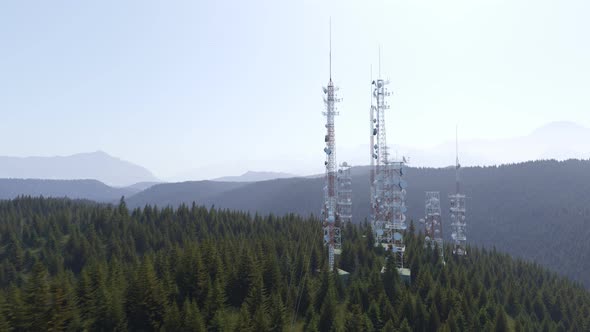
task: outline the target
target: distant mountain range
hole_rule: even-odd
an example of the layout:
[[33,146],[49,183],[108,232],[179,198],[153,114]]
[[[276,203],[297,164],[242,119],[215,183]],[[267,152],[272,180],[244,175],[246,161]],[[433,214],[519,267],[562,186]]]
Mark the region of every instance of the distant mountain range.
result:
[[4,157],[0,156],[0,178],[33,179],[72,180],[88,179],[97,180],[109,185],[122,187],[132,185],[141,182],[157,182],[159,181],[151,172],[144,168],[135,164],[113,157],[103,152],[100,151],[91,153],[82,153],[69,156],[43,157]]

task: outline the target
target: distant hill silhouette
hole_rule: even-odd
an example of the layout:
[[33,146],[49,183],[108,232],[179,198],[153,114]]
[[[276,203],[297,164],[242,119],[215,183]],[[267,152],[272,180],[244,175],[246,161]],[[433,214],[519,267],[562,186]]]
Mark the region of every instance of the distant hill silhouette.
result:
[[123,187],[125,189],[135,194],[145,190],[153,186],[162,183],[160,182],[140,182],[129,186]]
[[[590,161],[570,160],[562,162],[552,161],[536,161],[502,166],[480,167],[466,167],[462,169],[463,187],[467,195],[468,241],[473,244],[497,247],[501,251],[536,261],[555,270],[581,281],[590,287],[590,263],[587,259],[590,254],[590,167]],[[323,178],[292,178],[241,184],[222,183],[208,181],[157,185],[127,200],[129,206],[142,206],[146,204],[169,205],[189,204],[194,201],[202,205],[264,213],[283,214],[293,212],[306,215],[319,213],[322,199]],[[420,227],[417,221],[424,216],[424,191],[441,191],[444,231],[447,240],[450,234],[447,197],[454,189],[454,170],[450,168],[409,168],[407,172],[409,217]],[[368,214],[368,167],[355,167],[353,171],[353,211],[355,223],[364,220]]]
[[99,152],[77,154],[69,156],[43,157],[10,157],[0,156],[0,178],[39,179],[73,180],[84,179],[94,179],[113,186],[126,186],[135,184],[139,182],[157,182],[158,180],[151,172],[144,168],[135,164],[110,156],[104,152],[98,151]]
[[21,196],[35,196],[54,197],[66,197],[74,199],[86,199],[101,202],[115,202],[123,196],[129,196],[135,192],[122,188],[114,188],[106,185],[96,180],[49,180],[27,179],[0,179],[0,199],[12,199]]
[[211,181],[234,182],[256,182],[270,180],[285,178],[292,178],[297,176],[292,174],[279,172],[265,172],[253,171],[249,171],[239,176],[227,176],[219,178],[214,179]]
[[146,205],[154,205],[155,201],[160,206],[177,206],[183,203],[191,204],[193,202],[198,202],[199,205],[206,205],[210,202],[209,198],[240,187],[246,183],[236,182],[197,181],[187,181],[189,182],[171,183],[167,183],[157,184],[137,194],[130,197],[127,201],[128,206],[133,207],[142,207]]

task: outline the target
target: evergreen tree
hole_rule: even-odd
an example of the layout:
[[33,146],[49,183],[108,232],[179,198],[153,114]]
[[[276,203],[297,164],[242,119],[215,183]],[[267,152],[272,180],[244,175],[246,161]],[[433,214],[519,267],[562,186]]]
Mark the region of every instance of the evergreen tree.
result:
[[51,317],[51,302],[52,302],[48,280],[47,272],[45,268],[40,262],[36,262],[33,266],[30,279],[26,285],[25,297],[26,311],[25,318],[28,329],[35,331],[43,331],[48,330]]
[[495,322],[494,327],[494,331],[497,332],[502,332],[509,331],[508,321],[507,320],[506,315],[503,308],[499,306],[496,312]]

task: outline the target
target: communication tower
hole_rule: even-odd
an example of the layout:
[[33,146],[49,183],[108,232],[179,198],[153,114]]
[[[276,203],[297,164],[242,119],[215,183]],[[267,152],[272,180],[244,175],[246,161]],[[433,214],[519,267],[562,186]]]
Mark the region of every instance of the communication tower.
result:
[[405,159],[400,161],[390,159],[386,141],[385,118],[385,110],[390,109],[384,98],[391,95],[386,88],[388,82],[380,78],[372,81],[372,98],[370,112],[371,134],[370,138],[371,150],[371,171],[370,175],[371,195],[371,222],[377,247],[380,245],[393,252],[398,268],[403,268],[405,249],[403,234],[407,227],[405,214],[407,210],[405,203],[405,199],[407,183],[403,178],[405,163]]
[[450,203],[450,210],[452,233],[452,238],[454,243],[453,248],[453,254],[461,256],[467,254],[466,247],[466,196],[461,193],[460,168],[458,153],[458,137],[456,134],[456,165],[455,169],[456,181],[456,189],[455,194],[449,195]]
[[336,183],[337,179],[335,139],[335,125],[334,120],[336,115],[338,115],[335,105],[339,100],[336,95],[337,88],[334,85],[331,75],[331,24],[330,26],[330,51],[329,55],[330,71],[330,78],[327,87],[323,87],[325,110],[323,114],[326,118],[326,133],[324,138],[325,144],[324,152],[326,156],[325,166],[324,204],[322,213],[323,217],[323,233],[324,245],[328,248],[329,268],[331,272],[334,268],[334,256],[341,248],[341,243],[340,228],[337,222],[337,212],[338,206],[337,202],[338,196]]
[[425,246],[434,248],[437,244],[441,257],[444,257],[443,252],[443,238],[442,225],[440,201],[440,196],[439,192],[426,192],[425,205],[425,217],[424,221],[425,229]]
[[344,161],[340,166],[338,172],[338,213],[337,218],[341,225],[352,223],[352,186],[351,169],[351,165]]

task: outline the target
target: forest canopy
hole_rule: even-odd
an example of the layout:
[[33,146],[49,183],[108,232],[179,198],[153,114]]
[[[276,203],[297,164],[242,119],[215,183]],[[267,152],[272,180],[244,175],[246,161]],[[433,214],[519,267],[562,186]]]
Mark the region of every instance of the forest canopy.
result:
[[123,199],[117,206],[78,201],[25,197],[0,203],[0,330],[31,331],[52,330],[212,331],[357,331],[590,331],[590,294],[581,286],[531,263],[512,258],[502,253],[471,247],[467,257],[453,257],[448,247],[442,248],[445,264],[437,248],[425,247],[420,232],[412,225],[406,235],[407,252],[405,265],[413,271],[410,284],[401,281],[391,259],[379,248],[375,248],[368,225],[347,225],[343,230],[343,251],[337,262],[338,267],[351,273],[346,279],[326,269],[327,263],[321,237],[321,223],[313,217],[259,215],[186,205],[173,209],[147,206],[129,211]]

